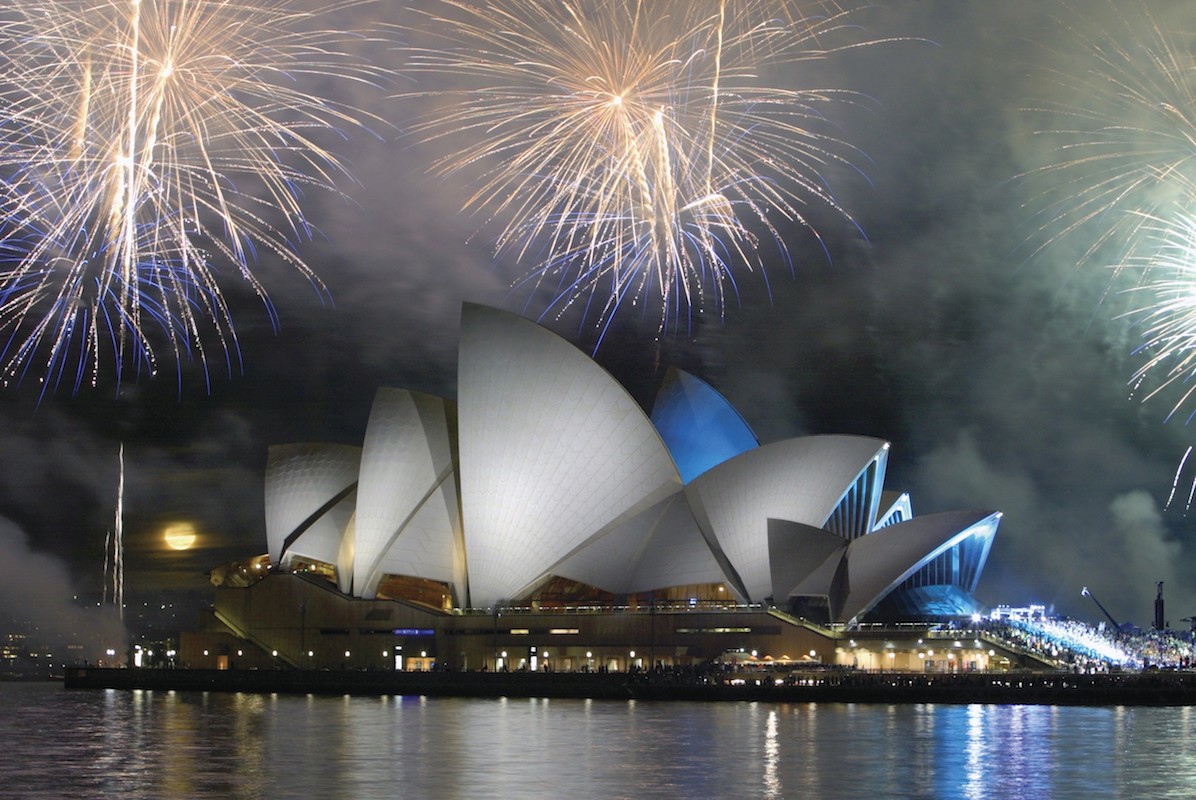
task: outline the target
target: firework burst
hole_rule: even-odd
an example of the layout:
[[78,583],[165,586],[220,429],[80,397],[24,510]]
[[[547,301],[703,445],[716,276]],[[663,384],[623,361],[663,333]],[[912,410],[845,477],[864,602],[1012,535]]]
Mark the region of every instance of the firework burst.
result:
[[0,327],[4,334],[4,382],[35,372],[51,386],[73,372],[72,387],[96,382],[110,358],[118,378],[131,367],[156,373],[163,349],[177,359],[198,358],[207,373],[210,355],[204,340],[212,336],[230,368],[237,355],[232,316],[218,284],[219,270],[231,267],[271,309],[264,287],[251,271],[260,250],[269,251],[323,288],[294,248],[313,233],[299,205],[303,192],[315,188],[331,190],[344,172],[340,159],[321,143],[325,133],[363,124],[369,116],[301,88],[315,81],[375,83],[384,73],[351,55],[360,35],[319,29],[319,19],[363,2],[350,0],[312,12],[295,10],[287,0],[17,0],[0,11],[0,170],[5,182],[0,204]]
[[[1177,207],[1175,202],[1189,196],[1196,176],[1196,64],[1192,57],[1194,37],[1156,18],[1146,4],[1109,3],[1105,7],[1115,21],[1092,34],[1075,29],[1086,14],[1057,22],[1059,29],[1075,36],[1076,47],[1059,54],[1064,66],[1048,74],[1048,81],[1066,101],[1042,102],[1026,109],[1037,118],[1049,121],[1035,136],[1048,142],[1049,160],[1023,176],[1048,186],[1035,197],[1038,222],[1034,236],[1041,242],[1040,250],[1077,235],[1083,243],[1079,264],[1095,261],[1113,267],[1114,278],[1131,265],[1140,266],[1156,237],[1162,210]],[[1132,270],[1139,279],[1148,274]]]
[[[1049,184],[1038,197],[1040,249],[1077,237],[1081,243],[1078,265],[1094,263],[1110,268],[1106,294],[1126,276],[1130,311],[1121,314],[1143,335],[1135,354],[1143,359],[1129,380],[1133,394],[1145,400],[1170,396],[1169,419],[1192,401],[1196,374],[1196,60],[1192,57],[1196,39],[1179,20],[1156,17],[1147,3],[1108,2],[1101,17],[1112,15],[1113,23],[1086,33],[1078,30],[1091,8],[1059,22],[1060,29],[1077,34],[1080,47],[1063,55],[1068,66],[1053,74],[1065,102],[1039,104],[1029,110],[1053,121],[1037,133],[1051,142],[1052,160],[1027,174]],[[1191,453],[1191,447],[1178,466],[1168,505],[1173,501]],[[1178,4],[1171,10],[1181,14],[1186,8]]]
[[763,269],[761,244],[771,242],[780,256],[788,258],[780,227],[803,226],[816,235],[808,210],[814,204],[850,221],[829,187],[828,172],[850,167],[855,150],[832,134],[824,112],[833,103],[858,101],[856,94],[836,89],[791,89],[771,87],[763,76],[778,65],[821,58],[862,43],[831,45],[848,33],[847,15],[832,4],[819,5],[819,17],[799,15],[790,4],[769,4],[747,0],[598,0],[575,2],[523,0],[478,4],[457,0],[439,0],[419,17],[418,28],[436,44],[409,49],[406,70],[456,80],[455,88],[426,93],[449,105],[415,128],[415,134],[430,139],[453,136],[454,152],[434,167],[441,175],[466,176],[476,186],[465,208],[490,214],[502,228],[496,250],[526,266],[524,283],[550,290],[549,312],[585,302],[603,332],[622,305],[656,309],[660,328],[709,308],[720,314],[735,286],[734,269]]

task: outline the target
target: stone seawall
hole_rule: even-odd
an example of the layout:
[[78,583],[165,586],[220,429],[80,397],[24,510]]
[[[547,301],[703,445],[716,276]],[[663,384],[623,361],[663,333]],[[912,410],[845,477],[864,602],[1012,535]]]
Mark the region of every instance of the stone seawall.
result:
[[476,697],[530,697],[664,700],[883,703],[964,703],[1085,705],[1196,705],[1196,672],[1154,672],[1089,675],[1057,673],[971,673],[940,675],[891,673],[824,672],[775,674],[563,673],[541,672],[488,673],[484,672],[418,672],[274,670],[117,669],[73,666],[66,671],[64,682],[66,689],[124,689],[304,694],[405,695]]

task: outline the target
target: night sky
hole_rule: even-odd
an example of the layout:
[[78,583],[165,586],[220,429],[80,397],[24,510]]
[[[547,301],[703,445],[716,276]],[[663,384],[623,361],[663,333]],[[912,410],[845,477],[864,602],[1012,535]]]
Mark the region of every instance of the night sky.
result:
[[[1068,52],[1066,22],[1101,24],[1104,3],[1083,3],[1082,15],[1053,0],[889,0],[857,14],[861,38],[907,37],[769,76],[778,83],[799,79],[784,72],[813,68],[818,82],[859,90],[868,101],[827,110],[841,137],[859,148],[862,173],[828,174],[838,199],[864,231],[815,210],[830,257],[800,232],[787,239],[796,267],[739,274],[741,296],[724,314],[658,340],[654,318],[620,317],[596,357],[647,406],[669,363],[694,372],[725,394],[765,442],[798,435],[852,432],[892,441],[887,487],[911,492],[915,514],[975,507],[1005,513],[978,595],[985,603],[1042,604],[1096,623],[1101,613],[1079,590],[1087,585],[1118,620],[1150,625],[1156,581],[1165,581],[1170,623],[1196,612],[1196,593],[1190,585],[1196,529],[1180,503],[1164,509],[1176,467],[1196,431],[1167,417],[1167,399],[1143,403],[1129,396],[1139,332],[1120,314],[1131,300],[1109,288],[1109,271],[1098,262],[1075,268],[1083,233],[1035,255],[1034,180],[1016,178],[1053,157],[1027,107],[1052,96],[1047,71],[1084,63],[1083,51]],[[244,361],[229,372],[213,367],[209,388],[198,365],[79,393],[62,390],[40,401],[35,380],[0,394],[0,518],[0,544],[6,575],[0,605],[18,616],[62,593],[99,593],[105,532],[112,525],[119,444],[125,443],[126,591],[145,596],[205,588],[207,568],[264,550],[263,473],[268,445],[298,441],[360,443],[376,386],[404,387],[453,397],[461,301],[485,303],[536,316],[538,299],[509,289],[523,269],[495,258],[486,219],[460,213],[466,179],[432,177],[427,170],[446,143],[421,144],[403,133],[426,104],[392,95],[432,86],[403,73],[403,52],[381,49],[398,74],[394,87],[352,98],[390,121],[339,145],[359,183],[343,185],[346,199],[312,194],[305,207],[323,237],[301,249],[334,298],[329,305],[296,272],[265,260],[256,267],[281,317],[277,334],[254,296],[230,273],[222,285],[234,310]],[[192,520],[201,534],[196,548],[181,554],[166,550],[161,530],[172,520]],[[1196,8],[1183,1],[1150,5],[1167,24],[1196,31]],[[547,322],[559,334],[589,347],[594,333],[570,319]],[[383,0],[372,13],[403,23],[405,3]],[[372,12],[358,8],[345,25],[364,26]]]

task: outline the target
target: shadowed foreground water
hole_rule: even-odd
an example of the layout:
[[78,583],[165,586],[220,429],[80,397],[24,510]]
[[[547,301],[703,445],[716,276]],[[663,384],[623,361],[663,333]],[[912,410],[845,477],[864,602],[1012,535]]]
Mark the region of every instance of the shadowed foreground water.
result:
[[1035,706],[792,704],[298,696],[130,691],[66,691],[56,684],[0,684],[0,797],[242,798],[306,797],[321,798],[665,798],[688,797],[783,798],[1188,798],[1196,795],[1196,710],[1189,708],[1104,708]]

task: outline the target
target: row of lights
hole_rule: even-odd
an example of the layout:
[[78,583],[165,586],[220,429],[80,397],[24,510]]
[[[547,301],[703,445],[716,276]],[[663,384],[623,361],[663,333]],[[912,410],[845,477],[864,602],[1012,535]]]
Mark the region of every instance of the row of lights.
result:
[[[383,658],[389,657],[390,651],[385,649],[382,653]],[[309,657],[314,657],[314,650],[308,650],[306,655]],[[347,650],[343,654],[347,658],[351,658],[351,651]],[[272,651],[272,657],[278,657],[279,653],[276,649]],[[422,659],[427,657],[426,651],[421,651],[420,656]],[[209,656],[209,650],[205,649],[203,652],[204,657]],[[167,655],[173,657],[176,651],[170,650]],[[243,656],[243,651],[239,649],[237,652],[238,657]],[[109,655],[113,655],[114,651],[109,650]],[[148,654],[152,657],[152,651]],[[403,649],[400,647],[395,650]]]
[[[818,659],[817,651],[813,649],[809,651],[809,657],[813,659]],[[750,653],[750,657],[754,659],[758,658],[758,651],[753,649]],[[790,659],[787,654],[783,654],[780,658],[784,661],[789,661]],[[771,656],[765,654],[764,659],[771,659]],[[851,643],[854,648],[855,644],[854,641]]]
[[[546,660],[550,659],[550,654],[547,650],[539,654]],[[503,650],[500,654],[500,658],[504,660],[508,658],[508,651]],[[632,659],[636,658],[636,650],[629,650],[629,657]],[[585,656],[588,659],[593,659],[593,651],[586,651]],[[536,653],[537,647],[530,647],[530,653]]]
[[[935,654],[934,649],[926,649],[928,650],[918,652],[919,659],[933,658]],[[886,643],[885,647],[889,659],[895,659],[896,655],[894,645]],[[982,646],[979,640],[973,640],[973,648],[982,651]],[[956,639],[952,644],[953,648],[959,649],[963,647],[962,642]],[[947,657],[950,661],[955,658],[955,652],[951,650],[947,650]],[[990,649],[986,652],[989,657],[993,657],[996,655],[995,650]],[[856,649],[857,645],[855,640],[849,640],[849,646]],[[924,643],[924,639],[918,639],[917,644],[920,648]]]
[[[919,652],[919,658],[933,657],[935,652],[932,648],[924,652]],[[889,659],[894,659],[896,654],[892,645],[886,645]],[[809,657],[817,659],[817,650],[809,650]],[[176,650],[168,650],[166,655],[172,659],[176,654]],[[382,650],[382,657],[387,659],[390,655],[390,650]],[[754,659],[758,657],[758,650],[752,650],[749,655]],[[636,650],[630,650],[628,656],[632,659],[636,658]],[[593,651],[587,651],[585,655],[586,659],[593,659]],[[504,660],[508,658],[508,652],[504,650],[499,656]],[[550,653],[545,650],[542,655],[545,660],[550,659]],[[115,651],[110,648],[106,653],[111,657],[115,655]],[[427,651],[420,651],[420,658],[427,658]],[[314,650],[308,650],[306,655],[314,658]],[[347,650],[344,653],[345,658],[351,658],[351,651]],[[959,648],[963,646],[959,641],[954,641],[954,647]],[[849,641],[850,646],[855,648],[858,644],[853,640]],[[991,649],[987,651],[990,657],[995,656],[995,651]],[[277,658],[279,654],[277,650],[272,650],[272,656]],[[209,656],[209,650],[205,649],[202,653],[205,657]],[[237,653],[238,658],[243,656],[243,651],[239,649]],[[948,658],[954,658],[954,652],[948,652]],[[154,651],[147,651],[147,655],[152,658]],[[918,639],[918,645],[922,645],[924,640]],[[783,655],[781,659],[788,660],[788,656]],[[979,649],[979,642],[975,641],[975,646]],[[397,647],[396,652],[402,650],[402,647]],[[530,651],[535,652],[536,648],[532,647]]]

